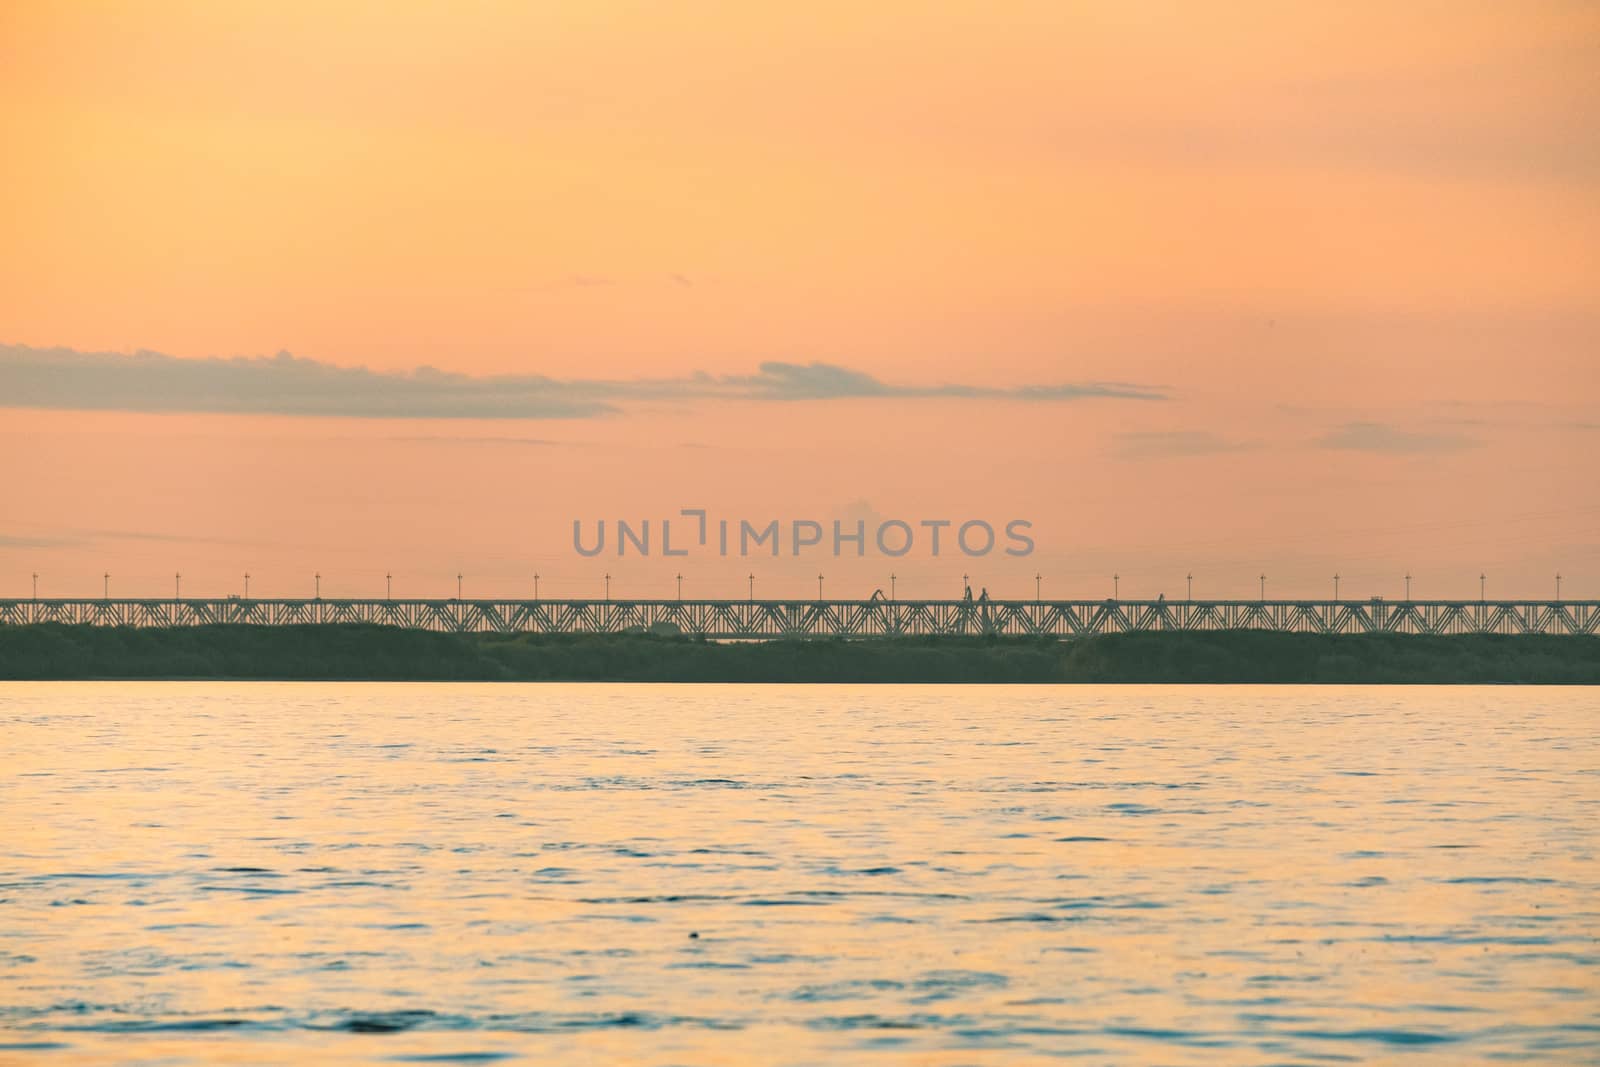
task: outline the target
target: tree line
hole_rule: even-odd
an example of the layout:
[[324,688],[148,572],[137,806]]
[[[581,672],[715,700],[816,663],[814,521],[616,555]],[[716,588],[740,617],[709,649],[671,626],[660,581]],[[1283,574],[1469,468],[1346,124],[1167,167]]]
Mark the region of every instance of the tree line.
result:
[[1071,640],[1005,636],[820,639],[725,642],[650,634],[587,635],[451,634],[368,625],[244,626],[129,628],[43,624],[0,627],[0,679],[234,679],[303,680],[973,683],[1455,683],[1600,684],[1600,638],[1568,635],[1323,635],[1250,631],[1107,634]]

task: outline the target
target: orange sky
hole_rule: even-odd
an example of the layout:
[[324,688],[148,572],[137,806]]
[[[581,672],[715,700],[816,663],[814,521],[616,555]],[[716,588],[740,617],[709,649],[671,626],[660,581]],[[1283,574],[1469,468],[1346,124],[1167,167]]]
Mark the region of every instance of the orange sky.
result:
[[[1566,596],[1600,597],[1600,68],[1600,10],[1588,3],[686,3],[8,3],[0,18],[0,347],[0,593],[93,594],[109,568],[121,593],[163,595],[180,569],[188,592],[275,591],[374,592],[392,569],[411,593],[443,595],[464,570],[470,593],[511,594],[539,569],[549,595],[594,595],[606,570],[639,596],[668,593],[681,566],[687,592],[734,595],[754,568],[770,595],[807,593],[821,568],[838,595],[864,595],[895,569],[904,595],[957,595],[964,570],[997,593],[1091,596],[1175,593],[1192,569],[1198,594],[1253,596],[1259,572],[1280,595],[1322,595],[1340,570],[1347,595],[1399,594],[1408,567],[1422,596],[1475,594],[1480,569],[1502,595],[1547,595],[1559,568]],[[18,348],[158,352],[184,360],[290,352],[325,365],[608,382],[610,414],[570,418],[393,418],[151,411],[154,385],[109,384],[90,412],[33,398],[5,368]],[[690,505],[733,518],[876,516],[1032,519],[1039,551],[1025,560],[582,560],[571,549],[572,519],[661,517]],[[752,376],[767,361],[846,367],[906,393],[789,398],[639,393],[638,380]],[[1165,399],[909,395],[945,383],[982,390],[1129,382]]]

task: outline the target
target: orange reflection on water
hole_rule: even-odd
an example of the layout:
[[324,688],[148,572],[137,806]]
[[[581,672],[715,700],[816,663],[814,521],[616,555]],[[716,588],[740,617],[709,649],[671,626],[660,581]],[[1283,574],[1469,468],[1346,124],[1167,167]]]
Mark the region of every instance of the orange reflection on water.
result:
[[601,686],[159,683],[0,685],[6,851],[0,882],[0,1057],[56,1062],[373,1062],[413,1056],[512,1056],[557,1063],[1017,1063],[1071,1052],[1100,1062],[1265,1063],[1332,1056],[1448,1063],[1580,1056],[1594,1050],[1596,750],[1593,691],[1549,688]]

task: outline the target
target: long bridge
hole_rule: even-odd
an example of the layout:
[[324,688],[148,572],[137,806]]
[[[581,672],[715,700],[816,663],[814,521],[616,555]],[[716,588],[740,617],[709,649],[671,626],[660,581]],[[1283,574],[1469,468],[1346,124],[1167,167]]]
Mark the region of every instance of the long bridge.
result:
[[1600,601],[1292,600],[869,600],[269,599],[230,597],[222,599],[0,599],[0,626],[45,623],[144,628],[232,625],[372,624],[438,632],[560,634],[668,633],[724,640],[982,635],[1043,636],[1067,639],[1107,633],[1251,630],[1329,634],[1372,633],[1434,634],[1576,634],[1600,636]]

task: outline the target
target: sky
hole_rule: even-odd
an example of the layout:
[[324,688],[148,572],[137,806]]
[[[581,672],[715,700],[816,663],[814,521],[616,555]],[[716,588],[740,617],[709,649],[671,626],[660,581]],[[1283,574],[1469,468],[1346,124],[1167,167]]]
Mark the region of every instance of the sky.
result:
[[[758,596],[849,596],[956,597],[966,580],[1001,597],[1181,596],[1250,597],[1344,595],[1440,597],[1539,597],[1600,598],[1600,5],[1582,2],[1084,3],[1057,0],[772,4],[717,2],[111,3],[8,0],[0,15],[0,595],[100,596],[207,595],[310,595],[398,594],[506,596],[601,596],[692,595]],[[868,551],[661,556],[660,523],[687,508],[732,521],[867,525]],[[932,553],[924,536],[898,558],[873,551],[872,531],[890,521],[1029,522],[1030,555]],[[654,555],[576,552],[572,523],[653,523]]]

